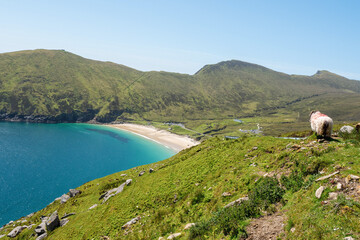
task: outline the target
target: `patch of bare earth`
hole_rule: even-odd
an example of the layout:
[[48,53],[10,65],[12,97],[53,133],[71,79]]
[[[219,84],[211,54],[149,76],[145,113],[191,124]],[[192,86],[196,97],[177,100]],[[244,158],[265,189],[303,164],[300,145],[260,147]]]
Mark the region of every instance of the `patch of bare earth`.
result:
[[271,215],[266,216],[256,219],[252,220],[246,229],[248,236],[247,240],[276,240],[279,235],[280,237],[280,234],[284,233],[284,225],[286,218],[285,214],[282,212],[278,212]]

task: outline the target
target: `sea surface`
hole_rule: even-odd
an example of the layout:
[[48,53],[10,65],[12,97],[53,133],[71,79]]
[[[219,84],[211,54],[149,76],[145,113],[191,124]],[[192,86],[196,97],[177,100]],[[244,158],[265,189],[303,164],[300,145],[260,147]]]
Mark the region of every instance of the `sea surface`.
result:
[[167,158],[175,154],[175,152],[157,143],[134,134],[104,126],[85,124],[45,124],[0,122],[0,226],[45,207],[56,198],[67,192],[71,188],[75,188],[91,180],[134,167],[159,161]]

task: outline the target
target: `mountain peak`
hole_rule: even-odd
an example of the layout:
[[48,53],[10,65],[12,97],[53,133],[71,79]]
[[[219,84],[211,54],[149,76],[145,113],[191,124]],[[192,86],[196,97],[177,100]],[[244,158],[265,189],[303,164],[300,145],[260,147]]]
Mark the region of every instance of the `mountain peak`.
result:
[[205,66],[195,73],[195,75],[203,73],[210,73],[216,71],[232,70],[249,69],[259,68],[264,69],[268,69],[264,67],[263,66],[251,63],[238,60],[227,60],[229,61],[224,61],[214,64],[205,65]]

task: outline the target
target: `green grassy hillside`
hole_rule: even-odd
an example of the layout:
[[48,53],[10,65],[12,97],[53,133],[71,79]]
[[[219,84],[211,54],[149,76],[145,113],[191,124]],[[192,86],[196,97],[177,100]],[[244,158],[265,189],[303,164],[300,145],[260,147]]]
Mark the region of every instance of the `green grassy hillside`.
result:
[[[173,233],[182,233],[177,239],[238,239],[242,237],[253,237],[272,234],[279,239],[343,239],[346,235],[359,239],[360,191],[359,180],[352,178],[350,174],[360,176],[360,167],[359,140],[339,140],[320,143],[313,137],[302,141],[290,140],[268,137],[245,136],[236,140],[226,140],[219,138],[212,138],[193,148],[184,150],[171,158],[160,162],[131,169],[88,182],[77,188],[83,192],[62,205],[58,200],[30,217],[20,219],[27,220],[25,224],[35,224],[32,228],[23,230],[18,239],[35,239],[34,229],[40,222],[40,216],[50,216],[56,209],[60,217],[67,213],[77,213],[68,217],[69,223],[49,233],[49,239],[151,239],[166,238]],[[99,197],[105,192],[120,185],[128,179],[132,179],[132,183],[121,192],[103,204]],[[240,205],[224,208],[230,202],[246,196],[250,199]],[[139,215],[140,220],[126,229],[121,229],[124,224]],[[0,231],[0,235],[9,233],[15,226],[9,225]],[[315,197],[315,192],[321,186],[326,187],[320,198]],[[315,181],[319,178],[336,171],[340,172],[325,180]],[[187,223],[196,223],[191,229],[183,230]],[[262,229],[263,225],[270,222],[270,230]],[[337,199],[331,199],[333,192],[337,193]],[[342,189],[337,189],[338,183],[342,183]],[[139,177],[139,172],[144,170],[145,174]],[[99,204],[94,209],[88,209],[95,204]],[[156,170],[149,174],[150,167]],[[25,225],[19,221],[14,225]]]
[[326,71],[320,71],[312,76],[286,75],[258,65],[233,60],[205,66],[193,75],[162,72],[143,72],[118,64],[89,60],[62,50],[34,50],[0,54],[0,118],[5,119],[37,121],[42,122],[82,122],[94,119],[100,122],[122,121],[181,122],[194,129],[204,124],[223,121],[229,119],[236,118],[272,116],[283,112],[298,115],[294,122],[304,121],[311,109],[318,108],[332,113],[334,118],[340,121],[345,119],[355,120],[359,117],[353,109],[360,106],[360,82],[351,80]]

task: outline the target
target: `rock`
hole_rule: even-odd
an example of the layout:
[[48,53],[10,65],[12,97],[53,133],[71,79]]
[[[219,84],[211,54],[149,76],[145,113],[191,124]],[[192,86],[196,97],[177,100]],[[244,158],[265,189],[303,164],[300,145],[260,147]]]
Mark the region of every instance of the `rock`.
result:
[[341,190],[343,186],[342,185],[340,182],[338,183],[337,184],[337,189],[340,190]]
[[63,215],[64,216],[60,218],[63,219],[76,214],[74,213],[76,212],[71,212],[73,213],[66,213]]
[[29,218],[33,216],[34,214],[35,213],[31,213],[27,215],[26,218]]
[[126,229],[128,228],[133,224],[134,224],[142,218],[139,216],[136,217],[132,219],[122,226],[122,229]]
[[323,190],[324,192],[325,187],[323,186],[321,186],[316,190],[315,195],[318,199],[319,198],[321,197]]
[[37,237],[36,240],[42,240],[46,238],[47,237],[47,233],[43,233],[43,234]]
[[235,205],[239,205],[244,201],[246,201],[250,199],[247,197],[243,197],[241,198],[240,198],[227,204],[224,208],[226,208],[231,207]]
[[92,205],[89,209],[89,210],[94,208],[98,206],[99,205],[96,204]]
[[184,230],[190,229],[192,226],[195,226],[195,223],[189,223],[185,225]]
[[6,236],[7,235],[0,235],[0,238],[2,238]]
[[60,197],[62,198],[60,199],[62,204],[67,202],[70,198],[70,196],[66,194],[64,194]]
[[341,171],[337,171],[333,173],[319,178],[314,181],[318,182],[316,181],[321,181],[329,178],[339,173]]
[[42,223],[38,225],[35,229],[36,234],[39,236],[46,232],[46,224],[44,220]]
[[139,174],[139,176],[142,176],[145,172],[146,171],[141,171]]
[[195,183],[195,186],[199,186],[200,184],[199,183]]
[[338,196],[338,193],[334,192],[330,192],[329,195],[329,200],[336,200]]
[[25,226],[18,226],[14,228],[7,236],[11,238],[13,238],[17,236],[23,229],[28,228]]
[[127,176],[127,174],[122,174],[119,176],[123,177]]
[[229,192],[226,192],[222,193],[222,195],[223,197],[227,197],[233,195]]
[[353,237],[349,236],[347,237],[345,237],[344,240],[355,240]]
[[353,132],[355,128],[351,126],[345,125],[346,126],[342,126],[339,131],[339,132],[346,133],[352,133]]
[[149,170],[149,174],[150,173],[154,172],[154,169],[150,168]]
[[69,193],[67,194],[71,197],[74,197],[82,192],[79,190],[73,189],[69,189]]
[[128,179],[127,181],[126,179],[125,185],[127,185],[127,186],[131,184],[132,183],[132,179]]
[[259,148],[255,146],[255,147],[252,148],[252,150],[257,150]]
[[360,178],[359,176],[353,175],[351,174],[349,175],[352,180],[359,180]]
[[171,234],[167,239],[169,240],[174,239],[182,235],[180,234],[182,233],[173,233],[175,234]]
[[54,211],[46,222],[46,228],[48,231],[52,231],[56,228],[60,226],[60,219],[59,219],[57,211],[55,211],[55,213]]
[[69,221],[69,219],[67,218],[65,218],[60,221],[60,226],[62,227],[66,225]]
[[163,237],[159,237],[158,240],[165,240],[165,238]]

